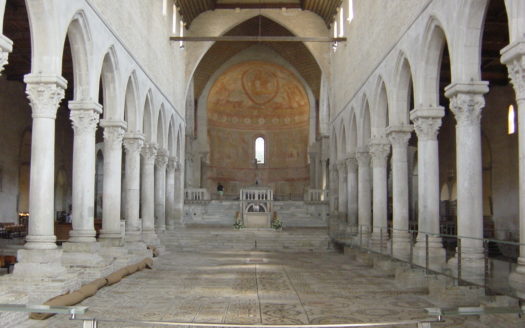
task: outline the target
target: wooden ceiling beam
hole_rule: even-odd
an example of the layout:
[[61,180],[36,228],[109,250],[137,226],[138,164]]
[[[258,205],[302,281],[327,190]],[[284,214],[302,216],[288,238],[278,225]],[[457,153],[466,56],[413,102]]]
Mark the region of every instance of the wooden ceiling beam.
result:
[[331,42],[343,42],[347,41],[347,37],[339,37],[335,38],[331,37],[309,37],[287,36],[229,36],[205,37],[183,36],[184,37],[177,36],[173,36],[169,38],[172,41],[205,42],[217,42],[221,41],[228,42]]

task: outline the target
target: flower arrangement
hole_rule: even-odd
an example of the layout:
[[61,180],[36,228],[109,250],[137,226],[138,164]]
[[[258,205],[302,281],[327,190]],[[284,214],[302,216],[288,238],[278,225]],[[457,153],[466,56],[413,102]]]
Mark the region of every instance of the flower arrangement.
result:
[[238,212],[236,212],[235,223],[233,224],[233,228],[237,230],[244,228],[244,225],[242,221],[241,222],[240,213]]
[[278,217],[276,212],[274,212],[273,215],[271,222],[271,227],[275,230],[282,230],[283,225],[281,221]]

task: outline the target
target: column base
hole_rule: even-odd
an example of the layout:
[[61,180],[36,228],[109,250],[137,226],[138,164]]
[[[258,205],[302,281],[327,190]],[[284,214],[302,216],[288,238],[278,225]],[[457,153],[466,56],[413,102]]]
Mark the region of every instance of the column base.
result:
[[48,250],[32,250],[20,249],[17,254],[17,262],[14,268],[13,274],[0,277],[0,289],[9,293],[22,294],[26,295],[27,299],[24,303],[31,304],[41,304],[53,297],[80,288],[81,282],[77,275],[68,273],[67,268],[62,264],[63,252],[61,249]]
[[17,253],[17,262],[14,268],[13,275],[20,277],[31,277],[54,278],[59,277],[67,273],[67,269],[62,264],[63,251],[60,249],[49,250],[41,249],[33,249],[29,250],[25,249],[20,249]]
[[410,242],[411,244],[410,234],[405,232],[394,232],[393,235],[393,242],[392,240],[393,248],[392,253],[395,258],[400,259],[404,261],[410,261]]
[[70,238],[69,237],[68,242],[75,243],[92,243],[96,242],[96,232],[97,231],[89,229],[91,230],[71,230],[69,234]]
[[99,237],[99,241],[104,240],[114,240],[116,239],[121,240],[122,238],[120,231],[116,232],[112,231],[107,231],[101,230],[100,233]]
[[62,245],[64,252],[62,261],[64,265],[70,273],[77,273],[83,284],[106,276],[110,274],[114,271],[114,258],[105,257],[101,255],[101,245],[98,243],[77,243],[67,242]]
[[103,247],[119,247],[123,246],[124,242],[119,233],[118,236],[113,235],[107,236],[109,235],[103,235],[101,234],[99,238],[99,244]]
[[27,249],[36,250],[50,250],[55,249],[57,248],[56,241],[56,236],[54,235],[45,236],[31,235],[27,235],[26,238],[26,244],[23,246]]
[[[461,279],[468,282],[479,285],[484,285],[485,281],[485,266],[484,255],[482,251],[475,253],[462,253],[461,260]],[[458,278],[459,274],[458,269],[458,255],[453,256],[447,263],[447,269],[454,277]]]
[[383,232],[383,234],[374,231],[371,235],[369,244],[370,248],[379,252],[384,253],[388,251],[389,249],[389,238],[387,233]]
[[130,242],[137,242],[142,241],[142,232],[139,230],[130,230],[126,231],[126,234],[124,238],[125,243]]
[[[446,252],[442,245],[441,238],[437,237],[429,237],[428,250],[428,269],[436,271],[441,272],[446,261]],[[413,249],[413,263],[422,267],[426,267],[426,243],[424,239],[417,241]]]
[[512,272],[509,277],[509,283],[518,297],[525,300],[525,257],[518,257],[518,265],[515,271]]

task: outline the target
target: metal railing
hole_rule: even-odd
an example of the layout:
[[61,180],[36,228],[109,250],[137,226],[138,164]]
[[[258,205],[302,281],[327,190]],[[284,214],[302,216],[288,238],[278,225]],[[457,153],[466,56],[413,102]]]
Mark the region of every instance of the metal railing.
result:
[[408,263],[413,267],[419,267],[424,268],[427,274],[438,273],[457,280],[459,285],[473,285],[485,288],[487,294],[494,295],[503,295],[518,298],[515,292],[509,284],[509,276],[516,268],[517,257],[519,256],[519,247],[525,245],[517,242],[499,240],[487,238],[477,238],[447,234],[437,234],[414,230],[405,230],[381,227],[373,227],[362,225],[350,230],[350,237],[348,233],[332,236],[336,241],[346,246],[359,248],[368,252],[379,254],[390,258],[394,260]]

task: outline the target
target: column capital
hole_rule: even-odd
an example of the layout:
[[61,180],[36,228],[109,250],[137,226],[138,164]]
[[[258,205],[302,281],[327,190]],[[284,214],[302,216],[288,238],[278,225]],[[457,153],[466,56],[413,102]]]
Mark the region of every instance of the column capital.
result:
[[43,75],[29,74],[24,76],[24,81],[26,84],[26,91],[32,110],[32,118],[43,118],[56,119],[56,113],[60,103],[64,97],[67,86],[67,82],[62,76],[49,76]]
[[171,172],[175,172],[177,168],[177,161],[175,157],[169,157],[168,160],[166,168],[167,168],[167,171]]
[[347,170],[350,171],[356,170],[358,165],[357,160],[355,154],[353,154],[346,158],[346,162]]
[[395,126],[389,126],[387,129],[387,135],[390,142],[393,148],[398,147],[406,147],[410,138],[411,134],[414,129],[412,125],[399,125]]
[[165,149],[158,149],[156,156],[155,166],[160,169],[165,169],[168,163],[169,158],[168,154],[169,155],[168,151]]
[[146,163],[150,164],[154,164],[157,151],[157,145],[152,143],[144,143],[143,147],[141,149],[141,153]]
[[515,90],[517,100],[525,100],[525,40],[519,40],[521,41],[514,42],[501,50],[502,57],[501,58],[501,62],[507,66],[509,75],[510,78]]
[[370,154],[367,148],[363,147],[359,147],[356,153],[356,158],[358,162],[359,167],[368,166],[370,165]]
[[104,129],[103,134],[104,132],[104,144],[113,150],[120,150],[122,147],[122,143],[125,132],[127,126],[126,122],[122,121],[112,121],[101,119],[100,124]]
[[142,134],[138,133],[131,133],[127,132],[129,133],[124,134],[123,141],[124,147],[126,151],[127,154],[139,153],[144,143],[144,137]]
[[343,177],[347,175],[346,166],[346,161],[344,160],[340,160],[337,164],[338,171],[340,175],[340,177]]
[[441,125],[441,120],[444,115],[444,108],[440,106],[436,107],[422,108],[415,109],[411,111],[410,116],[411,120],[413,121],[415,130],[419,140],[436,140],[437,138],[438,132]]
[[372,165],[375,167],[386,167],[387,162],[387,158],[390,152],[390,144],[386,138],[375,138],[370,141],[369,147],[369,153],[372,160]]
[[485,105],[484,95],[489,91],[488,82],[484,81],[477,81],[479,82],[461,83],[453,83],[445,88],[445,96],[450,99],[450,108],[455,116],[458,126],[480,125],[481,113],[482,109]]
[[13,42],[8,38],[1,34],[0,35],[0,75],[3,70],[4,66],[8,64],[8,56],[9,54],[12,50],[12,46]]
[[70,109],[70,117],[74,131],[75,135],[94,134],[96,130],[99,120],[100,113],[102,112],[102,106],[96,102],[86,101],[70,101],[68,105]]

